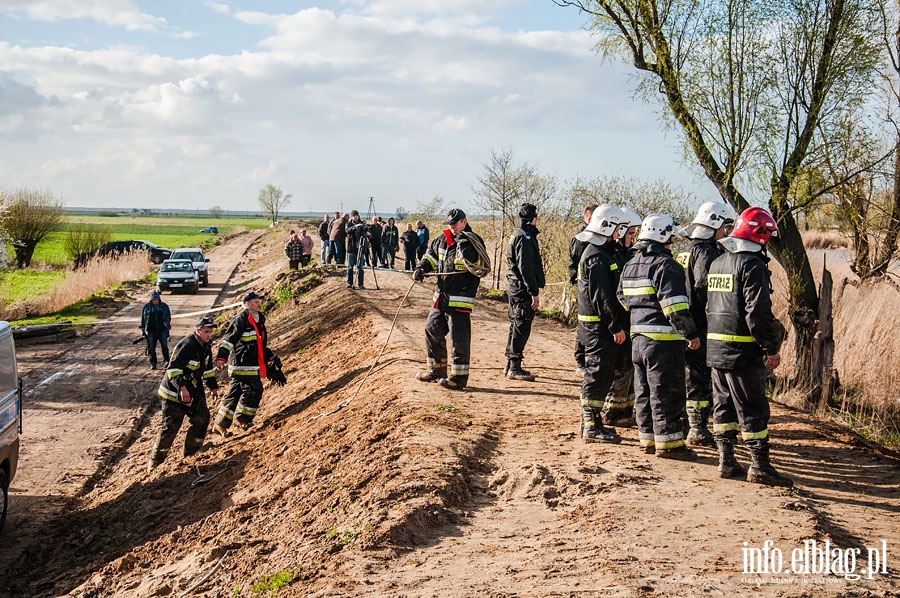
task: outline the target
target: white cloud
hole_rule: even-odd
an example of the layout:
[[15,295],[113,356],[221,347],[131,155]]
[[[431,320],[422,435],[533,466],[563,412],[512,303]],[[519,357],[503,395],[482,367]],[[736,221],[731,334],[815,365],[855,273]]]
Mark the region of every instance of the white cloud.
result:
[[0,12],[40,21],[56,21],[72,19],[91,19],[111,26],[122,27],[129,31],[145,30],[150,32],[166,26],[166,20],[143,11],[131,0],[6,0],[0,4]]

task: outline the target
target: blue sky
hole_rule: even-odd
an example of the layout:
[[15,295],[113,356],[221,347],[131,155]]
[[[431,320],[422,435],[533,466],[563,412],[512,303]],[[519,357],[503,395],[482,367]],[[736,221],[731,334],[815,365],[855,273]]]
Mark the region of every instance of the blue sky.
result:
[[679,137],[657,123],[657,109],[632,99],[633,82],[627,65],[602,61],[593,51],[583,16],[545,0],[336,0],[328,1],[250,0],[1,0],[0,15],[0,186],[50,189],[72,206],[255,209],[258,190],[270,182],[293,194],[292,211],[366,208],[371,195],[379,211],[390,211],[441,195],[448,203],[469,208],[475,180],[493,150],[512,149],[517,159],[565,182],[578,176],[619,175],[664,179],[688,188],[701,200],[714,198],[714,189],[682,161]]

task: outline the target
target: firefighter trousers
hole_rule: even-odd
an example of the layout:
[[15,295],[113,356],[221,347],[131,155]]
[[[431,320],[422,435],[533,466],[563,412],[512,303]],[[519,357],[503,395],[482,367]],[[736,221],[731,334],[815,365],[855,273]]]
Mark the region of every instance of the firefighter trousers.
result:
[[433,307],[430,311],[425,324],[426,348],[429,368],[437,370],[446,369],[448,364],[447,355],[446,337],[449,333],[452,346],[452,360],[448,379],[455,383],[460,387],[466,387],[469,375],[471,332],[471,324],[470,313],[449,308],[444,310]]
[[632,346],[630,338],[626,338],[625,342],[621,345],[617,345],[617,349],[614,378],[610,390],[606,396],[603,407],[603,418],[608,423],[620,419],[633,417],[635,398],[633,387],[634,377],[634,366],[632,362]]
[[206,403],[205,397],[198,397],[193,399],[191,406],[182,403],[166,399],[162,399],[162,422],[160,430],[152,450],[150,459],[153,464],[157,465],[164,461],[186,416],[189,423],[183,451],[184,456],[189,456],[197,452],[203,445],[210,419],[210,413]]
[[685,408],[685,341],[658,341],[639,334],[632,337],[632,358],[634,369],[635,413],[641,447],[653,447],[666,450],[684,446],[684,432],[680,417]]
[[686,380],[687,402],[688,408],[703,409],[712,407],[712,373],[711,368],[707,366],[706,361],[707,354],[706,347],[705,332],[701,332],[701,345],[699,349],[694,351],[686,351],[685,357],[686,367]]
[[234,376],[229,391],[223,400],[216,415],[215,424],[227,429],[231,426],[233,420],[246,427],[251,425],[259,406],[262,397],[263,389],[261,379],[257,376],[248,376],[244,377]]
[[759,357],[749,364],[740,368],[728,370],[712,368],[713,416],[713,430],[716,437],[736,438],[739,431],[744,441],[768,438],[768,425],[770,414],[770,409],[766,391],[766,381],[767,373],[763,359]]
[[508,311],[510,323],[506,353],[507,360],[522,362],[524,350],[531,333],[535,312],[532,306],[532,296],[523,288],[517,289],[522,286],[510,281],[509,288],[509,307]]
[[605,399],[613,383],[615,372],[615,366],[620,346],[614,342],[612,335],[604,324],[593,322],[579,322],[578,328],[580,341],[585,349],[585,373],[582,384],[581,397],[583,403],[600,413]]

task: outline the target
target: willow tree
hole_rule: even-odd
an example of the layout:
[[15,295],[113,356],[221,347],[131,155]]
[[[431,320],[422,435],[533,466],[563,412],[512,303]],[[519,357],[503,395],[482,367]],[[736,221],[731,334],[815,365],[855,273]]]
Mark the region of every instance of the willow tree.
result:
[[822,125],[864,102],[871,89],[878,57],[879,12],[869,0],[552,0],[558,5],[575,7],[592,16],[591,27],[598,39],[598,50],[606,57],[625,57],[641,75],[639,89],[644,97],[660,106],[669,123],[682,133],[692,159],[716,188],[723,199],[740,212],[750,206],[750,197],[763,196],[778,223],[779,235],[769,246],[788,274],[790,294],[790,315],[797,334],[797,350],[802,362],[811,343],[818,306],[817,288],[796,221],[793,187],[810,159],[823,148]]

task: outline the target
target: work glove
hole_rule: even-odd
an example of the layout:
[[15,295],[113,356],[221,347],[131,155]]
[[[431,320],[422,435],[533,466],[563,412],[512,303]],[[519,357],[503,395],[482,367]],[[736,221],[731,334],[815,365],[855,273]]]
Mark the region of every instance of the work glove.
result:
[[413,277],[414,281],[419,282],[424,282],[425,273],[423,269],[421,268],[416,268],[413,274]]
[[287,380],[283,372],[281,361],[276,355],[267,367],[266,376],[272,383],[278,386],[283,386],[286,384]]

